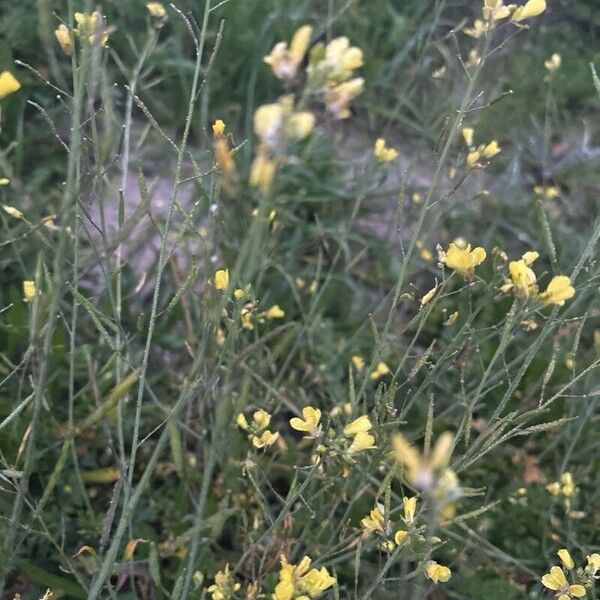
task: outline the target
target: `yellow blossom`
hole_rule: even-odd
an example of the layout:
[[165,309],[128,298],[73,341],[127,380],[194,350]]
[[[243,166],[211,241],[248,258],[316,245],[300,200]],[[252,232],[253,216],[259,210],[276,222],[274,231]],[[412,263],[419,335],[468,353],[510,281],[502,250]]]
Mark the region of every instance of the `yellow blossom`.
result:
[[14,93],[21,88],[21,84],[11,72],[7,71],[3,71],[0,75],[0,100],[1,100]]
[[384,522],[385,522],[383,506],[378,504],[376,507],[371,510],[369,516],[365,517],[361,520],[361,526],[362,526],[364,535],[368,535],[375,531],[382,533],[384,533]]
[[250,171],[249,182],[251,186],[259,188],[261,192],[265,195],[269,192],[277,169],[277,161],[268,157],[267,154],[259,151],[253,160]]
[[515,9],[511,17],[514,22],[519,22],[529,18],[536,17],[545,11],[546,7],[546,0],[528,0],[525,5],[522,6]]
[[11,180],[5,177],[1,177],[3,178],[0,178],[0,186],[5,186],[9,184]]
[[481,157],[480,152],[477,150],[471,150],[467,155],[466,161],[468,166],[472,168],[476,166],[478,163]]
[[230,573],[229,564],[226,564],[223,570],[217,572],[214,579],[214,584],[209,587],[208,591],[212,596],[212,600],[228,600],[232,599],[235,592],[240,589],[241,585],[240,583],[235,581],[233,574]]
[[355,453],[360,452],[364,450],[375,448],[375,438],[368,433],[364,432],[360,432],[355,435],[353,440],[348,450],[351,453]]
[[365,365],[364,360],[360,355],[353,355],[351,359],[351,361],[355,369],[359,372],[363,370]]
[[571,473],[570,472],[566,472],[561,475],[560,481],[562,486],[561,492],[565,497],[569,498],[573,497],[575,493],[575,489]]
[[246,418],[244,414],[243,413],[239,413],[236,418],[236,423],[240,428],[244,430],[248,430],[249,426]]
[[367,414],[359,417],[344,427],[343,434],[348,437],[352,437],[359,433],[370,431],[369,430],[373,427]]
[[279,305],[276,304],[272,306],[264,313],[265,318],[270,319],[277,319],[282,318],[285,316],[285,312],[281,309]]
[[315,598],[331,587],[336,583],[336,579],[330,575],[326,568],[324,566],[320,569],[313,568],[301,578],[301,589],[307,593],[311,598]]
[[34,280],[24,280],[22,285],[23,287],[23,294],[25,302],[29,302],[33,300],[36,294],[36,286]]
[[471,147],[473,143],[474,129],[475,128],[469,127],[464,127],[462,130],[462,135],[465,142],[467,146]]
[[384,376],[390,372],[388,365],[384,361],[380,361],[376,366],[374,370],[369,375],[370,379],[376,380]]
[[586,556],[587,564],[585,568],[585,573],[590,575],[595,576],[598,571],[600,571],[600,554],[594,553]]
[[539,299],[545,304],[554,304],[560,306],[564,305],[565,301],[573,297],[575,293],[575,290],[572,286],[569,277],[563,275],[559,276],[554,276],[548,285],[546,290],[539,295]]
[[105,46],[108,40],[108,33],[105,31],[98,32],[97,28],[101,20],[101,14],[97,11],[90,13],[83,13],[77,12],[73,15],[78,26],[76,30],[80,36],[86,36],[90,44],[98,43],[102,46]]
[[65,24],[61,24],[54,32],[56,38],[61,48],[65,54],[70,55],[74,54],[74,45],[69,28]]
[[512,282],[506,289],[513,287],[517,295],[524,298],[528,298],[537,293],[536,276],[530,266],[538,258],[539,254],[532,251],[524,254],[520,260],[514,261],[510,261],[509,266],[509,270]]
[[[485,34],[488,29],[488,24],[483,21],[484,20],[478,19],[474,19],[473,27],[469,28],[464,27],[463,32],[467,35],[477,39],[481,37]],[[466,142],[469,144],[470,146],[470,142]]]
[[10,216],[16,219],[22,219],[24,215],[21,211],[14,207],[6,205],[2,205],[3,210]]
[[394,537],[394,542],[398,545],[402,544],[404,541],[408,536],[408,532],[405,530],[399,530],[395,532]]
[[258,430],[266,429],[269,425],[271,420],[271,415],[262,409],[258,409],[260,410],[255,411],[253,415],[253,423]]
[[546,186],[536,185],[533,189],[534,193],[538,196],[540,196],[550,200],[554,199],[560,196],[560,188],[557,186]]
[[212,126],[213,135],[216,137],[221,137],[224,133],[225,128],[226,126],[223,120],[219,119],[216,119]]
[[359,95],[361,94],[364,88],[364,78],[355,78],[327,88],[325,95],[325,101],[327,108],[333,115],[337,119],[343,119],[348,118],[351,114],[349,107],[350,102]]
[[471,250],[471,245],[461,240],[456,240],[450,244],[448,250],[441,253],[440,259],[447,267],[452,269],[466,279],[473,279],[474,275],[475,267],[481,264],[486,259],[486,251],[481,247],[477,247]]
[[166,16],[166,10],[163,4],[159,2],[148,2],[146,5],[147,10],[152,17],[161,19]]
[[403,497],[403,503],[404,519],[405,523],[410,524],[414,521],[415,514],[417,501],[417,497]]
[[501,152],[501,149],[496,140],[493,140],[483,147],[482,153],[485,158],[491,158]]
[[254,326],[252,320],[252,311],[246,306],[240,311],[240,319],[242,328],[248,330],[253,330]]
[[448,567],[441,565],[435,561],[428,561],[425,565],[425,570],[426,576],[436,584],[440,582],[446,582],[450,579],[451,575],[451,571]]
[[312,30],[311,26],[306,25],[299,28],[295,33],[291,41],[289,48],[287,42],[278,42],[273,48],[270,54],[264,57],[264,62],[270,66],[275,76],[280,79],[285,80],[290,80],[295,78],[299,67],[309,46]]
[[214,285],[215,289],[220,290],[224,290],[228,287],[229,283],[229,273],[228,269],[220,269],[215,272],[214,277]]
[[584,586],[576,584],[574,585],[569,585],[564,572],[559,566],[553,566],[548,573],[543,576],[541,581],[544,586],[549,589],[557,592],[557,597],[561,600],[567,600],[570,598],[574,597],[578,598],[586,595],[586,590]]
[[252,436],[252,442],[255,447],[260,449],[271,445],[275,443],[279,437],[279,433],[276,432],[274,433],[267,429],[259,436]]
[[314,77],[324,78],[327,82],[336,84],[344,82],[351,78],[354,70],[360,68],[363,63],[363,54],[359,47],[351,46],[348,38],[343,36],[332,40],[326,45],[321,59],[309,68],[309,78]]
[[240,288],[236,288],[233,293],[234,298],[237,300],[243,300],[245,297],[246,292],[242,289]]
[[562,56],[558,53],[553,53],[544,63],[545,68],[549,71],[553,72],[557,70],[561,67],[562,61]]
[[571,570],[575,567],[574,562],[568,550],[564,548],[557,550],[557,554],[564,567],[569,570]]
[[386,141],[382,138],[378,138],[375,143],[374,148],[374,155],[377,160],[381,163],[389,162],[393,160],[398,156],[398,152],[394,148],[390,148],[386,147]]
[[292,428],[298,431],[307,432],[310,437],[318,437],[321,432],[321,428],[319,424],[321,416],[321,412],[319,409],[309,406],[302,409],[303,419],[296,417],[290,418],[290,424]]
[[484,19],[487,21],[498,21],[507,17],[510,15],[510,9],[506,6],[504,6],[503,0],[484,0],[483,13]]

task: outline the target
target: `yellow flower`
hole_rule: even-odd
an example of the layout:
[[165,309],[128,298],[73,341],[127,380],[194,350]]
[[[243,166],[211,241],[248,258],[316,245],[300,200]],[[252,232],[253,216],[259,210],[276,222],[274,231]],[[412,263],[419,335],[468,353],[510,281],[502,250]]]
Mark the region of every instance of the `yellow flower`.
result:
[[387,148],[385,140],[382,138],[378,138],[375,143],[374,148],[374,155],[377,160],[381,163],[389,162],[393,160],[398,156],[398,152],[393,148]]
[[529,0],[525,5],[520,7],[516,8],[512,14],[512,20],[515,22],[519,22],[524,20],[528,18],[535,17],[539,15],[545,11],[546,7],[546,0]]
[[295,78],[299,67],[309,46],[312,30],[311,26],[306,25],[299,28],[295,33],[291,41],[289,48],[287,42],[278,42],[273,48],[270,54],[264,57],[264,62],[270,66],[275,76],[280,79],[285,80],[290,80]]
[[235,580],[229,569],[229,564],[226,564],[223,570],[217,572],[214,579],[214,584],[209,587],[208,591],[212,596],[212,600],[230,600],[235,592],[241,588],[241,584]]
[[28,302],[32,301],[36,295],[36,286],[34,280],[24,280],[22,284],[23,288],[23,292],[24,300]]
[[553,566],[548,573],[543,576],[541,581],[544,586],[549,589],[557,592],[557,597],[561,600],[567,600],[573,597],[583,597],[586,593],[584,586],[575,584],[576,585],[569,585],[564,572],[559,566]]
[[552,496],[557,497],[560,495],[561,491],[561,487],[559,482],[554,482],[547,485],[546,489]]
[[407,498],[409,497],[403,497],[403,503],[404,519],[405,523],[410,524],[414,521],[415,514],[417,501],[416,497]]
[[425,565],[425,570],[426,576],[436,584],[440,582],[446,582],[450,579],[451,575],[451,571],[448,567],[441,565],[435,561],[428,561]]
[[243,300],[245,297],[245,292],[244,290],[240,288],[236,288],[233,293],[234,298],[237,300]]
[[214,277],[214,285],[215,289],[220,290],[224,290],[228,287],[229,283],[229,273],[228,269],[220,269],[215,272]]
[[246,418],[244,414],[243,413],[239,413],[236,418],[236,423],[240,428],[244,430],[248,430],[249,426]]
[[3,178],[0,178],[0,186],[5,186],[9,184],[11,180],[5,177],[1,177]]
[[507,17],[510,15],[510,9],[506,6],[504,6],[503,0],[484,0],[483,13],[484,19],[487,21],[498,21]]
[[545,68],[551,73],[557,70],[561,67],[562,61],[562,56],[558,53],[553,53],[544,63]]
[[78,26],[76,30],[79,36],[87,36],[90,44],[98,43],[102,46],[105,46],[108,40],[108,33],[105,31],[98,32],[97,27],[101,19],[101,14],[97,11],[90,13],[83,13],[77,12],[73,15]]
[[473,143],[474,129],[475,128],[469,127],[464,127],[462,130],[462,135],[465,142],[467,146],[471,147]]
[[560,188],[557,186],[547,186],[537,185],[532,189],[537,196],[541,196],[547,199],[551,200],[556,198],[560,196]]
[[573,497],[575,493],[575,489],[571,473],[570,472],[566,472],[561,476],[560,481],[562,485],[561,490],[562,495],[568,498]]
[[252,442],[255,447],[260,449],[271,445],[275,443],[279,437],[279,433],[276,432],[274,433],[267,429],[260,436],[256,436],[256,435],[252,437]]
[[1,100],[21,89],[21,84],[10,71],[3,71],[0,75],[0,100]]
[[486,259],[486,251],[481,247],[477,247],[471,250],[471,245],[461,240],[456,240],[450,244],[448,250],[441,253],[440,259],[447,267],[452,269],[466,279],[473,279],[474,275],[475,267],[481,264]]
[[477,150],[471,150],[467,155],[466,161],[468,166],[472,168],[476,166],[481,157],[480,152]]
[[271,420],[271,415],[262,409],[258,409],[260,410],[255,411],[253,415],[253,423],[258,430],[266,429],[269,425]]
[[571,570],[575,567],[574,562],[568,550],[564,548],[557,550],[557,554],[563,565],[563,566],[569,570]]
[[272,306],[264,313],[265,318],[270,319],[277,319],[285,317],[285,313],[277,304]]
[[151,17],[163,19],[166,15],[166,10],[163,4],[159,2],[149,2],[145,5]]
[[[465,34],[477,39],[484,35],[488,29],[488,24],[480,19],[475,19],[472,28],[464,28],[463,31]],[[466,143],[470,146],[470,141]]]
[[367,432],[373,427],[368,416],[364,415],[359,417],[353,421],[349,424],[345,426],[343,431],[344,435],[348,437],[352,437],[359,433]]
[[385,520],[384,515],[384,510],[382,505],[378,504],[375,508],[371,510],[369,516],[365,517],[361,520],[361,525],[363,529],[363,534],[367,536],[376,531],[384,534],[384,524]]
[[565,301],[573,297],[575,293],[575,290],[572,286],[569,277],[563,275],[561,276],[554,276],[548,285],[546,290],[539,295],[539,299],[545,304],[554,304],[560,306],[564,305]]
[[360,355],[353,355],[351,359],[351,361],[355,369],[359,372],[363,370],[365,365],[364,360]]
[[361,67],[363,63],[363,54],[359,47],[351,46],[347,37],[339,37],[330,41],[322,52],[321,59],[309,67],[309,81],[312,79],[325,79],[326,82],[336,84],[345,82],[352,77],[353,71]]
[[252,312],[247,306],[241,309],[240,315],[240,319],[242,328],[248,330],[253,330],[254,326],[252,322]]
[[325,93],[325,101],[327,108],[333,115],[337,119],[343,119],[348,118],[351,114],[349,107],[350,102],[356,97],[361,94],[364,88],[364,78],[356,78],[344,82],[334,86],[328,87]]
[[320,569],[313,568],[301,578],[301,587],[311,598],[315,598],[331,587],[336,583],[336,579],[330,575],[326,568],[324,566]]
[[21,211],[14,207],[6,205],[2,205],[3,210],[10,216],[16,219],[22,219],[24,215]]
[[399,530],[395,532],[394,537],[394,542],[398,545],[402,544],[404,541],[408,536],[408,532],[405,530]]
[[491,158],[501,152],[501,149],[496,140],[493,140],[483,147],[482,153],[485,158]]
[[354,453],[369,449],[375,448],[375,438],[368,433],[364,432],[358,432],[355,436],[348,450],[350,453]]
[[223,120],[219,119],[216,119],[212,126],[213,134],[215,137],[219,137],[223,136],[224,132],[226,126]]
[[321,432],[321,428],[319,424],[321,416],[321,412],[319,409],[309,406],[302,409],[303,419],[296,417],[290,418],[290,424],[292,428],[298,431],[307,432],[310,437],[318,437]]
[[249,180],[250,185],[254,187],[258,187],[265,196],[270,190],[277,168],[277,161],[268,157],[267,154],[259,150],[252,163],[250,171]]
[[369,375],[370,379],[376,380],[384,376],[390,372],[388,365],[384,361],[380,361],[376,366],[374,370]]
[[600,569],[600,554],[594,553],[586,556],[587,564],[585,568],[585,573],[594,576]]
[[74,45],[69,28],[65,24],[61,24],[54,32],[56,38],[61,48],[65,54],[70,55],[74,54]]
[[528,298],[537,293],[536,276],[530,266],[539,256],[538,252],[531,251],[524,254],[520,260],[509,262],[509,270],[511,277],[512,285],[517,295],[524,298]]

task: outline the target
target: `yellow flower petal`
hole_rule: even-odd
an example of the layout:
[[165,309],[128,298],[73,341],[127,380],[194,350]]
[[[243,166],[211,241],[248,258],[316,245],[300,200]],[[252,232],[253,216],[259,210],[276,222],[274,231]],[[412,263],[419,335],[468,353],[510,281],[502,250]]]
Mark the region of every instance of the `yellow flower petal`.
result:
[[7,71],[3,71],[0,75],[0,100],[1,100],[17,91],[21,88],[21,84],[11,72]]

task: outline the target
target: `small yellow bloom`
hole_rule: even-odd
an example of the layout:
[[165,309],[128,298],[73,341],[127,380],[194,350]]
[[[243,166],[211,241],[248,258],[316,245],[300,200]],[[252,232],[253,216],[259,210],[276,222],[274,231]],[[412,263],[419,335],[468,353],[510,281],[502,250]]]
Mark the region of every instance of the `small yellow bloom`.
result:
[[350,102],[359,95],[361,94],[364,88],[364,78],[356,78],[327,88],[325,95],[325,101],[327,108],[333,115],[337,119],[347,119],[351,114],[349,107]]
[[259,188],[261,192],[265,195],[269,192],[277,169],[277,161],[268,157],[266,153],[259,151],[252,162],[249,178],[249,182],[251,186]]
[[485,158],[491,158],[501,152],[501,149],[496,140],[492,140],[491,142],[484,146],[482,153]]
[[213,123],[212,128],[214,137],[219,137],[223,136],[224,132],[226,126],[223,120],[219,119],[218,119]]
[[371,510],[369,515],[360,520],[364,535],[368,535],[375,531],[382,533],[384,533],[384,511],[383,506],[378,504],[375,508]]
[[235,592],[241,588],[241,584],[235,581],[233,574],[229,571],[229,564],[226,564],[223,570],[217,572],[214,579],[214,584],[207,589],[210,594],[211,592],[212,600],[230,600]]
[[557,497],[560,495],[561,491],[561,487],[559,482],[552,482],[546,486],[546,489],[552,496]]
[[24,280],[22,286],[23,284],[23,291],[24,301],[28,302],[32,301],[36,295],[36,286],[34,280]]
[[351,361],[355,369],[359,372],[363,370],[365,365],[364,360],[360,355],[353,355],[351,359]]
[[373,427],[367,414],[359,417],[353,421],[349,424],[345,426],[343,432],[346,437],[352,437],[359,433],[368,431]]
[[562,56],[558,53],[553,53],[544,63],[545,68],[551,73],[557,70],[561,67],[562,61]]
[[514,22],[520,22],[526,19],[538,16],[546,10],[546,0],[529,0],[526,4],[515,9],[511,17]]
[[6,205],[2,205],[3,210],[10,216],[16,219],[22,219],[24,215],[21,211],[14,207]]
[[151,17],[163,19],[166,15],[166,10],[163,4],[159,2],[149,2],[145,5]]
[[220,269],[215,272],[214,277],[214,285],[215,289],[220,290],[224,290],[228,287],[229,283],[229,273],[228,269]]
[[10,71],[3,71],[0,75],[0,100],[1,100],[21,89],[21,84]]
[[271,419],[271,415],[262,409],[258,409],[260,410],[255,411],[253,415],[253,423],[255,427],[259,430],[265,429],[269,426]]
[[471,250],[471,245],[461,240],[450,243],[448,250],[441,254],[441,260],[447,267],[452,269],[466,279],[473,279],[474,275],[475,267],[481,264],[486,259],[486,251],[481,247],[477,247]]
[[536,276],[530,266],[539,256],[537,252],[526,252],[520,260],[509,262],[509,271],[511,276],[512,284],[517,295],[524,298],[528,298],[537,293]]
[[565,497],[570,498],[574,496],[575,492],[575,488],[571,473],[570,472],[566,472],[561,475],[560,481],[562,486],[561,488],[561,492]]
[[97,11],[90,13],[83,13],[77,12],[73,15],[78,26],[76,30],[80,36],[86,36],[91,45],[98,43],[102,46],[106,46],[109,37],[107,31],[97,31],[98,26],[101,21],[101,14]]
[[240,315],[240,319],[242,328],[248,330],[253,330],[254,326],[252,320],[253,316],[251,311],[247,306],[241,309]]
[[252,443],[256,448],[260,449],[265,447],[270,446],[276,442],[279,437],[279,433],[276,432],[274,433],[267,429],[260,436],[256,436],[256,435],[252,437]]
[[403,503],[404,519],[405,523],[410,524],[414,521],[415,513],[416,512],[417,498],[415,497],[403,497]]
[[398,156],[398,152],[394,148],[390,148],[386,147],[386,141],[382,138],[378,138],[375,143],[374,148],[374,155],[378,162],[382,163],[389,162],[393,160]]
[[[469,28],[464,27],[463,32],[467,35],[477,39],[481,37],[485,34],[488,29],[488,24],[480,19],[474,19],[473,27]],[[469,146],[471,142],[467,142]]]
[[11,180],[5,177],[1,177],[3,178],[0,178],[0,186],[5,186],[9,184]]
[[561,192],[559,186],[545,186],[537,185],[532,189],[537,196],[541,196],[549,200],[552,200],[559,197]]
[[246,418],[244,414],[243,413],[239,413],[236,418],[236,423],[240,428],[244,430],[248,430],[249,426]]
[[600,569],[600,554],[594,553],[586,556],[587,564],[585,568],[585,573],[594,576]]
[[245,292],[244,290],[240,288],[236,288],[233,293],[234,298],[237,300],[243,300],[245,297]]
[[369,449],[375,448],[375,438],[368,433],[364,432],[358,432],[355,436],[348,450],[351,453],[355,453],[363,451]]
[[275,76],[280,79],[285,80],[290,80],[295,78],[299,67],[309,46],[312,30],[311,26],[306,25],[299,28],[295,33],[291,41],[289,48],[287,42],[278,42],[273,48],[270,54],[264,57],[264,62],[270,66]]
[[290,426],[297,431],[307,432],[310,437],[318,437],[321,432],[321,428],[319,424],[321,417],[321,412],[319,409],[309,406],[303,408],[302,412],[304,419],[294,417],[290,419]]
[[65,24],[61,24],[54,32],[56,38],[60,46],[64,53],[70,56],[74,53],[74,45],[70,30]]
[[435,561],[427,561],[425,566],[425,570],[426,576],[436,584],[440,582],[447,582],[451,577],[451,571],[448,567],[441,565]]
[[285,316],[285,312],[281,309],[279,305],[275,305],[271,306],[264,314],[264,316],[268,319],[277,319],[282,318]]
[[376,380],[391,372],[388,366],[385,362],[381,361],[376,365],[374,370],[371,372],[369,376],[371,380]]
[[462,135],[465,142],[468,147],[470,147],[473,145],[474,129],[475,128],[469,127],[464,127],[462,130]]
[[571,570],[575,567],[574,562],[568,550],[564,548],[558,550],[557,554],[563,565],[566,569]]
[[408,532],[405,530],[399,530],[395,532],[394,537],[394,542],[398,545],[402,544],[408,536]]
[[563,275],[561,276],[554,276],[548,285],[546,290],[539,295],[539,299],[545,304],[554,304],[560,306],[564,305],[565,301],[571,298],[575,295],[575,290],[572,286],[569,277]]
[[468,166],[472,168],[476,166],[480,160],[481,156],[480,152],[477,150],[471,150],[467,155],[466,161]]
[[484,19],[487,21],[498,21],[507,17],[510,15],[510,10],[508,6],[504,6],[503,0],[484,0],[483,13]]
[[[330,575],[326,568],[324,566],[320,569],[313,568],[301,578],[301,589],[306,592],[310,598],[315,598],[320,595],[336,583],[336,579]],[[297,597],[301,598],[302,596]]]

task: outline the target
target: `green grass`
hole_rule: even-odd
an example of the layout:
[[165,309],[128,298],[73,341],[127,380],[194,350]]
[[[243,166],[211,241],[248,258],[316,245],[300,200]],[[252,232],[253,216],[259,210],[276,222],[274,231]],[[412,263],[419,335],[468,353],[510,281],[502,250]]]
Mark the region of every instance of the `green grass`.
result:
[[[273,597],[283,556],[296,565],[306,553],[337,580],[320,598],[550,598],[540,581],[566,547],[579,567],[599,548],[598,369],[600,365],[598,107],[590,63],[600,64],[592,46],[599,26],[593,2],[554,3],[523,32],[510,25],[477,42],[460,31],[480,10],[462,1],[211,2],[180,2],[160,25],[148,17],[143,3],[105,2],[102,8],[111,33],[107,49],[79,43],[75,57],[64,56],[54,39],[54,29],[86,6],[28,0],[0,10],[0,67],[17,73],[23,89],[1,101],[0,162],[0,202],[23,212],[22,218],[0,211],[0,586],[6,597],[41,598],[47,588],[64,598],[212,598],[208,589],[227,564],[241,587],[230,598]],[[311,135],[277,150],[286,155],[267,194],[249,185],[249,169],[259,147],[252,116],[259,105],[278,101],[284,90],[262,57],[306,22],[314,26],[313,43],[344,35],[364,52],[365,91],[351,105],[352,117],[336,122],[319,102],[309,103],[318,123]],[[445,521],[438,513],[448,507],[438,494],[457,491],[442,478],[430,489],[414,481],[407,461],[393,460],[393,437],[399,431],[419,449],[431,447],[448,430],[454,437],[449,463],[461,491]],[[576,291],[564,306],[546,306],[503,291],[509,263],[530,249],[540,253],[533,267],[542,291],[555,274],[569,275]],[[471,281],[438,263],[437,251],[459,236],[488,252]],[[278,442],[260,452],[235,421],[241,411],[249,421],[257,408],[272,414],[269,430],[279,433]],[[467,171],[461,127],[474,126],[476,145],[497,138],[503,150],[483,167]],[[344,425],[369,414],[376,447],[348,457]],[[223,118],[237,168],[232,177],[215,164],[211,122]],[[321,409],[324,428],[318,443],[289,426],[307,405]],[[385,533],[362,534],[361,523],[379,501],[385,508]],[[380,166],[372,156],[377,136],[400,150],[400,158]],[[577,491],[569,501],[546,490],[566,472],[572,473]],[[451,580],[435,585],[425,574],[429,559],[452,568]],[[504,44],[475,67],[463,68],[470,48],[491,49]],[[414,524],[403,524],[402,497],[419,496]],[[548,81],[543,63],[553,51],[562,53],[563,65]],[[552,201],[535,198],[534,185],[557,185],[561,195]],[[411,532],[405,545],[382,547],[400,527]],[[229,269],[229,286],[216,290],[213,276],[220,267]],[[25,303],[22,281],[35,280],[37,294]],[[382,360],[391,371],[376,381],[369,376]],[[263,315],[274,304],[284,309],[282,319]],[[247,309],[253,314],[253,330],[242,327]],[[362,371],[351,364],[355,354],[364,358]],[[253,596],[246,587],[255,582],[263,595]],[[317,443],[328,447],[316,465]],[[597,598],[597,586],[589,585],[586,598]],[[433,300],[421,299],[437,285]]]

